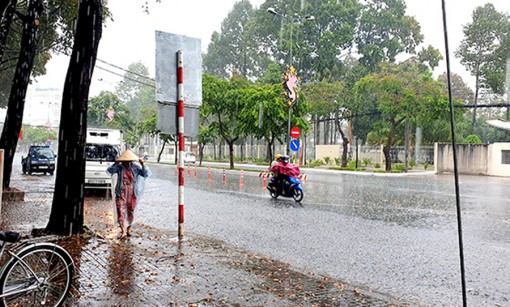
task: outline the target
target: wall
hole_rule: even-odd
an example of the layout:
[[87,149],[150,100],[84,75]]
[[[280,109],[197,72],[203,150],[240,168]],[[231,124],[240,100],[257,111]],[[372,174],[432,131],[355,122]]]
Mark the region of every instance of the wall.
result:
[[[459,174],[480,175],[505,176],[510,176],[510,164],[502,164],[502,150],[510,150],[510,143],[495,143],[493,144],[485,144],[475,145],[465,144],[457,145],[457,150],[458,170]],[[435,169],[436,173],[454,173],[453,156],[453,148],[451,144],[441,144],[435,143]]]
[[[488,144],[462,144],[457,146],[457,165],[459,174],[484,175],[488,174],[487,168],[488,154]],[[454,173],[453,152],[453,147],[451,144],[437,143],[435,145],[435,169],[436,173]]]
[[510,176],[510,164],[503,164],[502,157],[502,151],[506,150],[510,151],[510,143],[495,143],[490,145],[488,160],[488,174],[495,176],[502,176],[506,177]]
[[341,157],[342,148],[340,144],[336,145],[316,145],[316,153],[315,155],[317,160],[324,160],[325,157],[329,157],[330,161],[334,162],[334,159],[337,158]]

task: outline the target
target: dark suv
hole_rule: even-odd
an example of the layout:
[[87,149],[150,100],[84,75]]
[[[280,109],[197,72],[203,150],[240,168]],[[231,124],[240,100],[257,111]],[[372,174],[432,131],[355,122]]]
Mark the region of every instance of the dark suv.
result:
[[28,173],[30,175],[35,172],[46,173],[53,175],[55,170],[55,158],[56,156],[51,148],[47,146],[30,146],[29,151],[27,157],[22,157],[22,170],[24,174]]

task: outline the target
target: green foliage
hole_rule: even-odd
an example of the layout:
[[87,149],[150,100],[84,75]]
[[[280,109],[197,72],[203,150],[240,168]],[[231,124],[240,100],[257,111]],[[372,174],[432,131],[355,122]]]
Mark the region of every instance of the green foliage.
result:
[[401,173],[405,172],[405,166],[400,164],[399,165],[395,165],[390,171],[392,173]]
[[424,170],[427,170],[430,165],[428,162],[424,162],[426,163],[423,163],[423,166]]
[[[339,80],[344,72],[343,62],[338,60],[353,44],[354,35],[361,5],[356,0],[338,1],[307,1],[302,9],[300,1],[274,0],[276,1],[266,1],[255,14],[255,19],[250,25],[250,31],[253,35],[253,44],[280,63],[292,64],[296,68],[304,80],[318,81],[326,79],[333,80]],[[311,15],[316,18],[312,21],[308,21],[304,18],[300,21],[289,18],[295,14],[302,17]],[[267,13],[268,7],[273,7],[278,12],[287,16],[287,18]],[[291,42],[292,40],[292,58],[290,61]]]
[[467,144],[481,144],[483,143],[479,136],[475,135],[469,135],[464,139],[464,143]]
[[254,75],[259,76],[257,70],[260,66],[256,64],[258,58],[262,56],[256,50],[256,45],[253,44],[252,34],[248,30],[254,15],[253,7],[249,1],[240,1],[235,3],[232,9],[227,16],[222,22],[221,27],[221,33],[214,32],[211,38],[211,42],[208,47],[207,53],[203,56],[204,71],[209,74],[224,78],[230,78],[237,73],[247,78],[253,78]]
[[320,166],[324,165],[324,161],[322,160],[316,159],[318,160],[314,160],[308,161],[307,166],[309,167],[313,167]]
[[416,164],[416,163],[412,158],[409,162],[409,167],[412,169]]
[[58,131],[54,130],[49,130],[45,127],[23,126],[23,139],[17,143],[21,146],[28,146],[33,144],[36,145],[43,145],[47,143],[48,139],[50,139],[53,141],[57,140],[58,135]]
[[381,166],[379,163],[375,163],[374,168],[379,169]]
[[[373,122],[374,132],[373,143],[384,140],[385,144],[386,170],[391,169],[391,162],[386,153],[390,152],[391,147],[398,141],[398,131],[401,125],[406,122],[410,124],[425,125],[435,120],[441,120],[448,123],[449,106],[447,98],[440,84],[432,79],[429,73],[423,73],[420,67],[413,60],[397,65],[386,63],[380,66],[380,72],[371,74],[356,83],[354,90],[357,95],[357,101],[356,108],[358,112],[377,112],[381,117]],[[366,103],[368,101],[373,103]]]
[[379,63],[387,61],[394,62],[398,54],[405,52],[410,53],[414,53],[415,47],[422,42],[423,36],[420,31],[420,26],[414,17],[405,15],[406,9],[406,5],[404,0],[368,0],[363,8],[359,22],[359,28],[355,40],[359,53],[362,54],[361,63],[375,71]]
[[324,161],[326,165],[329,165],[330,163],[331,158],[326,156],[326,157],[323,158]]
[[334,158],[335,162],[335,165],[340,166],[341,164],[341,158]]
[[[37,46],[37,52],[34,61],[34,67],[31,74],[33,78],[46,74],[45,66],[51,58],[51,53],[67,53],[70,51],[74,37],[75,26],[78,10],[78,0],[68,0],[64,1],[45,1],[44,9],[42,13],[39,17],[39,25],[37,35],[35,42]],[[27,14],[27,9],[28,1],[14,1],[16,4],[15,13],[15,17],[10,24],[3,18],[3,12],[0,12],[0,17],[2,17],[2,22],[6,21],[6,29],[0,29],[0,33],[4,31],[8,36],[7,41],[0,41],[0,45],[5,46],[5,53],[0,55],[0,107],[5,107],[7,104],[20,48],[21,35],[24,25],[18,18]],[[66,78],[63,74],[62,79]]]
[[510,54],[510,18],[505,14],[497,11],[492,3],[488,3],[483,6],[476,7],[472,15],[472,22],[464,26],[463,32],[465,36],[455,54],[461,59],[461,62],[477,79],[476,89],[485,88],[490,88],[494,93],[503,94],[505,88],[504,84],[505,80],[506,60]]
[[362,161],[366,168],[367,167],[371,164],[371,159],[369,158],[364,158],[363,161]]
[[149,78],[148,68],[141,62],[133,63],[128,66],[128,71],[124,74],[124,78],[116,88],[115,93],[119,98],[129,109],[134,119],[138,121],[148,120],[153,114],[157,114],[157,105],[155,99],[155,83],[153,79]]

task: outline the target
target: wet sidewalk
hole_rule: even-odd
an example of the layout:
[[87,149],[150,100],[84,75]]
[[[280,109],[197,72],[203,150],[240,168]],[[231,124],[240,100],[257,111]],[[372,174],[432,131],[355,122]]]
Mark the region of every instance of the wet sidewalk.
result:
[[[137,224],[132,237],[121,240],[117,239],[118,231],[114,226],[113,201],[100,196],[87,196],[85,202],[85,223],[90,231],[83,235],[70,237],[60,242],[72,255],[75,261],[76,269],[71,295],[65,304],[69,306],[365,306],[407,305],[397,299],[365,289],[357,288],[334,279],[309,272],[302,272],[286,264],[252,252],[229,246],[220,241],[187,232],[183,241],[178,241],[176,232],[162,230]],[[53,184],[40,176],[13,174],[11,186],[26,191],[25,202],[2,204],[1,229],[19,231],[28,236],[33,228],[44,228],[48,220],[53,192]]]

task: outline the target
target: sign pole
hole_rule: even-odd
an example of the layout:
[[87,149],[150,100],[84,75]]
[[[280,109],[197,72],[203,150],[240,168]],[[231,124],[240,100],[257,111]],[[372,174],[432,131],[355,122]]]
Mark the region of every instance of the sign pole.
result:
[[184,217],[184,160],[183,162],[184,154],[184,111],[183,88],[183,65],[182,52],[180,49],[177,53],[177,81],[178,115],[178,138],[179,156],[178,161],[179,165],[179,169],[178,202],[178,238],[180,241],[183,237]]

